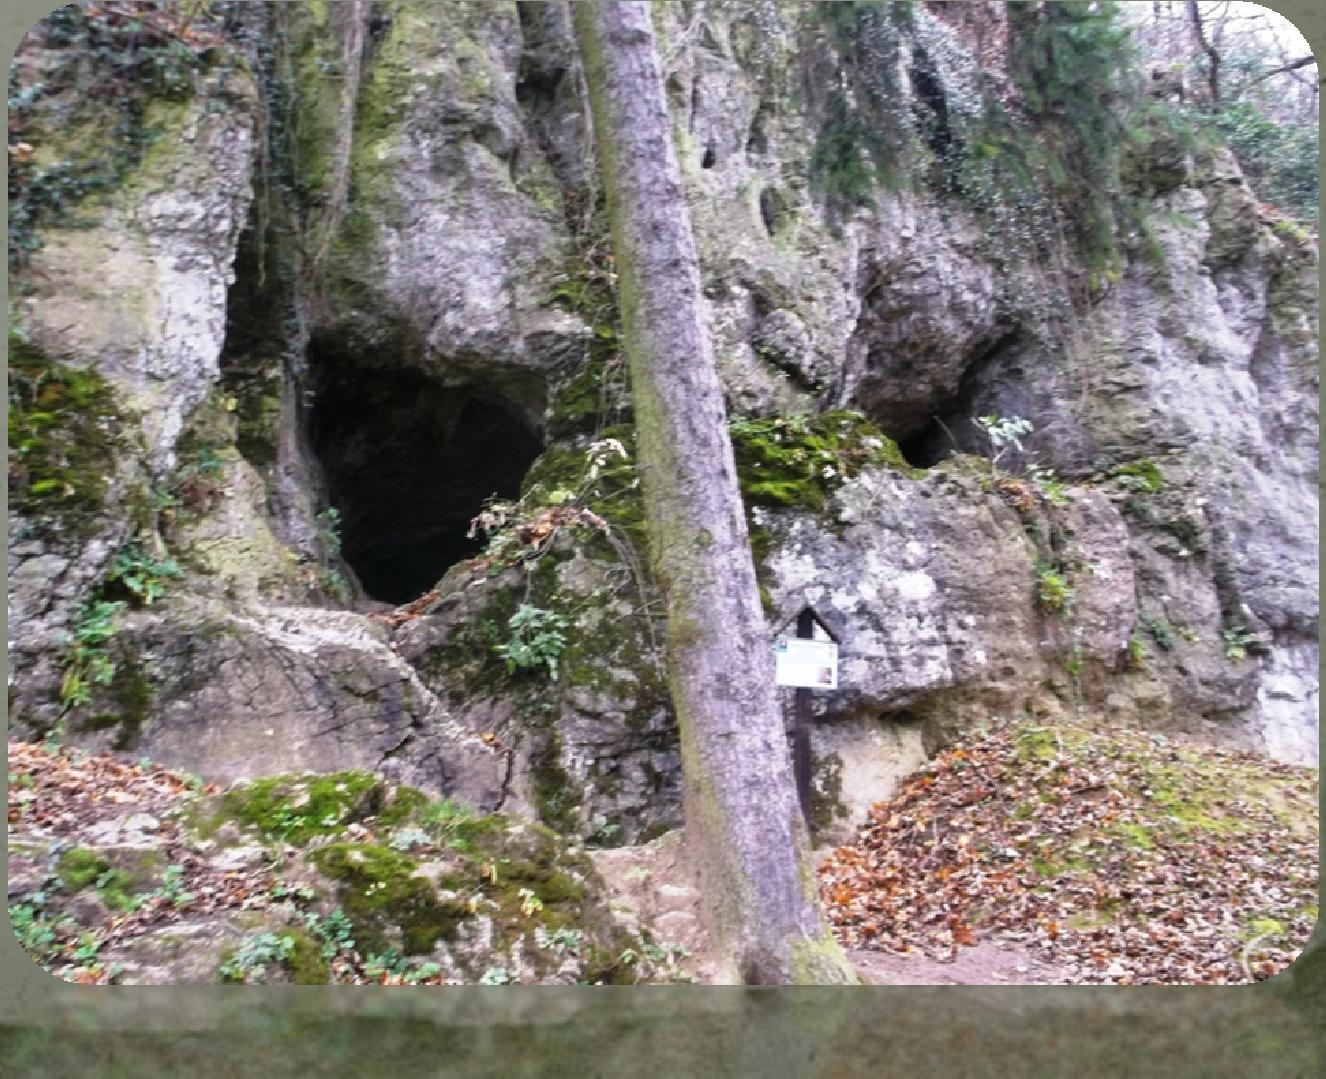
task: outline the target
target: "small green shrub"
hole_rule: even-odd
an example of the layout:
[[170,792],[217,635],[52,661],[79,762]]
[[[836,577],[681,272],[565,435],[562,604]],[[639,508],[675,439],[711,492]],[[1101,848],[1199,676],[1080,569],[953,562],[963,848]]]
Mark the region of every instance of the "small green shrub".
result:
[[250,939],[242,944],[239,949],[222,963],[219,971],[223,982],[246,983],[262,977],[268,967],[274,964],[284,966],[295,950],[295,937],[289,934],[279,936],[268,931]]
[[1143,639],[1138,632],[1134,631],[1130,636],[1126,646],[1129,664],[1134,669],[1142,668],[1148,655]]
[[339,510],[334,507],[328,507],[317,515],[317,521],[323,546],[328,558],[333,560],[339,557],[342,551],[341,518]]
[[1235,662],[1243,660],[1247,657],[1247,646],[1256,643],[1258,639],[1256,634],[1249,632],[1242,624],[1236,624],[1223,629],[1221,634],[1224,655],[1229,660]]
[[1163,651],[1172,651],[1176,643],[1175,631],[1165,619],[1146,613],[1139,615],[1139,621],[1143,628],[1150,634],[1157,645]]
[[1042,609],[1061,615],[1070,613],[1074,597],[1074,590],[1063,572],[1053,564],[1039,559],[1035,566],[1037,581],[1036,598]]
[[60,689],[60,701],[65,710],[88,703],[91,699],[93,685],[109,685],[114,679],[118,667],[105,646],[117,633],[116,617],[126,604],[119,601],[94,600],[83,605],[76,613],[72,635],[66,635],[63,658],[64,673]]
[[1053,469],[1038,466],[1031,468],[1030,475],[1032,482],[1044,498],[1053,506],[1061,508],[1068,504],[1067,487],[1058,477]]
[[1147,459],[1140,459],[1111,469],[1107,475],[1123,490],[1135,493],[1151,494],[1160,492],[1164,487],[1164,478],[1159,468],[1154,461]]
[[118,553],[107,579],[108,584],[124,587],[136,603],[148,606],[166,594],[166,581],[180,577],[180,566],[170,558],[160,559],[146,551],[141,542],[134,540],[124,546]]
[[556,681],[559,673],[558,661],[565,647],[566,637],[562,631],[567,628],[566,620],[555,612],[522,603],[508,621],[507,626],[510,634],[507,640],[493,645],[494,651],[504,659],[509,674],[519,670],[546,670],[550,681]]

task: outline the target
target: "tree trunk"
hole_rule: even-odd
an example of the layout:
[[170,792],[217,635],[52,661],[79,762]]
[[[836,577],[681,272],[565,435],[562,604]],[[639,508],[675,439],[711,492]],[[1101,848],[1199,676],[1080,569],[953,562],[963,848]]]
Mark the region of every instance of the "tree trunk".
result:
[[653,569],[666,600],[668,681],[680,727],[688,849],[699,871],[713,940],[731,965],[727,974],[749,984],[849,982],[855,977],[830,933],[818,902],[806,828],[801,820],[773,673],[772,649],[758,594],[718,374],[705,320],[697,256],[667,109],[661,66],[651,27],[651,4],[641,2],[581,2],[573,5],[612,228],[623,331],[637,427],[637,442]]
[[1207,55],[1208,65],[1208,89],[1211,109],[1217,109],[1220,105],[1219,71],[1222,57],[1207,36],[1201,12],[1197,0],[1187,0],[1186,8],[1196,45]]

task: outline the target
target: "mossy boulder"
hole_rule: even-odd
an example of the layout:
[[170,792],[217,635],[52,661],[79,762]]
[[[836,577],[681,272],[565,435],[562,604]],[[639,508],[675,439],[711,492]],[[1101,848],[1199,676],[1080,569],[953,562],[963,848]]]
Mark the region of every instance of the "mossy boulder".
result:
[[338,843],[317,849],[309,856],[318,870],[338,883],[338,898],[347,915],[352,919],[361,948],[379,953],[396,946],[407,956],[430,952],[439,939],[453,938],[459,922],[470,913],[460,898],[443,898],[433,881],[418,874],[419,864],[405,855],[382,845],[362,843]]
[[730,429],[742,495],[748,507],[793,508],[824,512],[832,493],[846,480],[869,468],[890,468],[912,477],[922,474],[907,463],[896,444],[860,413],[836,409],[822,414],[733,419]]

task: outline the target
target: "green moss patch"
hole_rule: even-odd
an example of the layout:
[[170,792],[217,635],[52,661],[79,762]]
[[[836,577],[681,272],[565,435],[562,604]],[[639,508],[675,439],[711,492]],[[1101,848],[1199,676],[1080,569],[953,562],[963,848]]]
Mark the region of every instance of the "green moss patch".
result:
[[85,848],[73,848],[62,852],[57,863],[57,871],[65,886],[71,893],[75,893],[95,883],[100,876],[110,868],[108,863],[94,852]]
[[1117,481],[1119,486],[1127,490],[1143,493],[1157,493],[1163,490],[1165,486],[1164,477],[1156,463],[1149,459],[1138,459],[1113,468],[1107,474],[1110,479]]
[[824,512],[831,494],[845,481],[868,467],[889,468],[914,477],[923,473],[907,464],[896,444],[860,413],[842,409],[811,416],[780,416],[754,419],[738,418],[731,421],[730,429],[741,491],[746,504],[780,508],[793,508]]
[[70,367],[50,362],[11,329],[9,336],[8,482],[11,512],[31,518],[36,527],[73,538],[85,535],[103,510],[108,488],[108,465],[124,447],[123,418],[112,389],[96,370]]
[[383,808],[390,810],[383,782],[368,772],[347,771],[321,776],[283,775],[259,780],[236,787],[222,796],[218,812],[212,816],[212,828],[227,819],[256,828],[266,836],[297,845],[305,843],[314,837],[338,834],[350,823],[376,815]]
[[57,872],[66,893],[75,894],[95,885],[98,895],[109,909],[121,912],[133,910],[138,904],[135,888],[135,876],[121,869],[112,867],[110,861],[87,848],[71,848],[61,854],[57,862]]
[[115,672],[112,679],[105,691],[94,696],[94,704],[102,708],[79,723],[80,728],[86,731],[116,729],[116,735],[113,746],[116,750],[131,750],[136,745],[141,729],[150,717],[155,700],[156,686],[143,670],[132,652],[127,647],[114,647]]
[[367,951],[381,953],[394,946],[398,934],[400,951],[408,955],[430,952],[439,939],[454,937],[458,923],[470,913],[462,901],[441,898],[432,881],[417,875],[418,864],[407,856],[381,845],[337,843],[314,851],[310,857],[319,870],[339,884],[338,897],[345,912],[355,924],[356,938]]

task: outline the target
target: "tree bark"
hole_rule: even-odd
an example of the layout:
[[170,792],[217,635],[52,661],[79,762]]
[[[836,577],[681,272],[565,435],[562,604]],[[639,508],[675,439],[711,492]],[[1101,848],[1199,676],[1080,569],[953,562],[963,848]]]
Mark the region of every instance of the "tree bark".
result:
[[1220,104],[1219,72],[1221,61],[1221,57],[1218,51],[1207,37],[1201,12],[1196,0],[1187,0],[1186,7],[1195,40],[1199,48],[1206,54],[1208,61],[1208,87],[1212,109],[1218,108]]
[[721,388],[707,328],[697,255],[672,133],[649,2],[582,2],[574,4],[576,33],[584,61],[599,160],[612,225],[624,343],[631,384],[652,568],[666,600],[668,681],[680,728],[688,851],[699,871],[711,936],[730,965],[726,976],[750,984],[851,982],[855,977],[827,927],[817,896],[806,828],[800,815],[773,673],[772,649],[758,594]]

